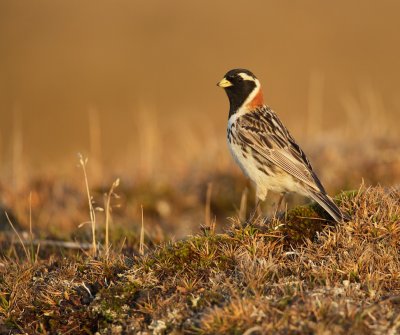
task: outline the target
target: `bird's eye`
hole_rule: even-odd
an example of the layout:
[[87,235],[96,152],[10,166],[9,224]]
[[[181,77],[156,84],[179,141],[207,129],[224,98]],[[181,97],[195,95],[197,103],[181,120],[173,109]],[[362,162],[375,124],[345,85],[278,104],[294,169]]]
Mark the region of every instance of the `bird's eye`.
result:
[[242,82],[243,80],[244,79],[240,76],[238,76],[234,79],[236,79],[236,82]]

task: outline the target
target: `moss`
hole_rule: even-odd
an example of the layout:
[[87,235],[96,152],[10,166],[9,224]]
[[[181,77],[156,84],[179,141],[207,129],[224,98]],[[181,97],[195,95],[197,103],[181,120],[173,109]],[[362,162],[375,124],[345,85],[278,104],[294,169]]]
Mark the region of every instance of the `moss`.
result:
[[353,200],[359,193],[359,191],[357,190],[350,190],[346,191],[343,191],[334,197],[335,202],[339,204],[347,202]]
[[275,304],[278,309],[283,310],[285,309],[292,304],[293,300],[293,296],[287,296],[287,295],[277,300],[277,302]]
[[252,224],[249,224],[245,226],[238,229],[235,229],[234,232],[233,237],[241,241],[243,241],[250,237],[254,237],[259,231],[258,227]]
[[307,206],[302,206],[296,207],[289,211],[286,216],[284,230],[289,240],[295,242],[304,240],[306,238],[312,239],[315,236],[316,232],[321,231],[328,223],[327,219],[326,214],[320,212],[316,204],[312,204]]
[[[287,212],[284,219],[285,225],[285,231],[290,241],[300,241],[306,238],[312,239],[318,231],[321,231],[324,227],[335,224],[335,223],[330,216],[319,204],[314,202],[309,205],[295,207]],[[347,191],[342,192],[335,197],[334,200],[338,205],[351,201],[359,192],[355,190]]]
[[129,309],[133,304],[138,291],[140,289],[136,283],[123,282],[109,288],[105,288],[101,290],[96,298],[92,307],[92,311],[99,315],[103,317],[106,322],[112,322],[126,318],[128,314]]
[[193,298],[188,298],[188,302],[190,303],[192,310],[199,311],[207,307],[210,307],[215,305],[219,305],[225,301],[226,297],[220,292],[207,290],[208,291],[205,291],[200,295],[198,300],[194,306],[193,302]]
[[222,270],[229,266],[229,259],[225,257],[221,257],[221,253],[216,253],[222,244],[230,243],[233,241],[226,235],[211,235],[206,237],[196,236],[184,241],[177,242],[173,244],[160,248],[153,254],[145,260],[144,265],[146,269],[153,269],[164,277],[174,273],[205,271],[215,268]]

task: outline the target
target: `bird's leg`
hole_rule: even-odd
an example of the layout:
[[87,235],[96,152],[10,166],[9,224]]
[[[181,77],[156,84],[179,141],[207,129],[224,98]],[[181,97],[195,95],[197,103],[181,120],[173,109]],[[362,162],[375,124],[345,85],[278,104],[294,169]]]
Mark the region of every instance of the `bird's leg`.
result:
[[261,205],[262,202],[261,199],[257,198],[256,199],[254,211],[254,214],[260,215],[262,214]]
[[250,217],[249,218],[249,222],[252,223],[256,217],[257,215],[261,215],[261,211],[260,204],[261,203],[260,199],[256,197],[256,202],[255,207]]
[[280,208],[285,197],[286,193],[284,192],[283,191],[280,195],[280,196],[277,206],[276,210],[276,214],[278,214],[280,210]]
[[263,192],[260,192],[260,189],[257,188],[256,192],[255,201],[255,207],[253,212],[249,219],[250,219],[250,222],[253,222],[256,217],[256,215],[258,216],[262,216],[263,212],[262,214],[261,204],[263,200],[264,201],[267,194],[267,190],[263,190]]
[[259,198],[256,202],[256,205],[255,210],[260,217],[262,214],[261,204],[261,200]]

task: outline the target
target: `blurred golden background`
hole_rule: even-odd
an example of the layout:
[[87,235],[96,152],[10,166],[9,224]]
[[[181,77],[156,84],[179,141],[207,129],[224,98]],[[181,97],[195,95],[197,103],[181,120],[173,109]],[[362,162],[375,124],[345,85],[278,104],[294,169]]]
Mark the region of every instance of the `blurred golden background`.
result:
[[[228,216],[237,214],[246,181],[231,159],[226,144],[228,101],[224,92],[215,85],[229,69],[239,67],[248,68],[258,76],[263,85],[266,102],[276,111],[306,152],[327,190],[333,195],[342,189],[358,188],[360,183],[394,185],[400,182],[399,130],[400,100],[400,2],[395,0],[333,1],[301,0],[257,1],[209,1],[59,0],[2,0],[0,6],[0,207],[12,208],[17,221],[26,225],[29,209],[28,194],[32,191],[32,206],[35,225],[53,233],[75,232],[79,223],[88,219],[81,169],[76,168],[78,151],[89,157],[88,178],[99,204],[115,177],[121,177],[119,222],[125,227],[136,226],[141,219],[140,205],[144,205],[147,221],[164,231],[182,236],[196,229],[204,219],[204,204],[209,201],[212,215],[225,224]],[[206,194],[209,183],[213,185],[212,193]],[[273,195],[268,202],[274,208]],[[249,209],[253,197],[249,192]]]
[[[214,85],[227,70],[236,67],[250,68],[263,82],[267,103],[273,107],[300,142],[317,132],[331,132],[352,122],[361,127],[366,126],[359,118],[377,117],[400,130],[397,121],[400,114],[400,26],[398,1],[254,1],[249,3],[240,1],[211,1],[207,2],[167,1],[63,1],[39,0],[35,1],[1,1],[0,6],[0,148],[2,171],[11,166],[13,150],[21,150],[26,174],[41,168],[58,170],[75,167],[77,152],[101,155],[102,164],[120,171],[134,170],[140,165],[154,165],[161,171],[168,166],[158,165],[164,158],[157,156],[156,151],[167,151],[169,159],[177,161],[199,159],[229,158],[225,143],[225,128],[228,106],[226,95]],[[20,142],[15,149],[16,131]]]

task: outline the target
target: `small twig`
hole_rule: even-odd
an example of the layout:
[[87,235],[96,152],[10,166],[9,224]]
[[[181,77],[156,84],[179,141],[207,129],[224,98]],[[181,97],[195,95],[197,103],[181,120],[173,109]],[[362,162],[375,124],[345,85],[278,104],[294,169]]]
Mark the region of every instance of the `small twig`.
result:
[[296,218],[303,219],[316,220],[320,221],[324,221],[328,222],[331,221],[331,220],[318,217],[310,217],[300,216],[296,216]]
[[84,249],[86,250],[91,248],[93,244],[89,243],[83,243],[68,241],[46,240],[26,240],[20,239],[20,243],[24,245],[30,245],[30,244],[39,246],[38,247],[37,252],[38,254],[39,247],[42,246],[47,246],[60,247],[68,249]]
[[125,236],[122,241],[119,252],[121,254],[125,245],[127,237],[126,239],[126,236]]
[[211,228],[211,219],[210,215],[211,211],[211,204],[212,186],[212,182],[208,183],[206,197],[205,216],[205,227],[209,229]]
[[109,252],[109,223],[111,215],[111,209],[110,205],[111,201],[111,198],[114,193],[115,189],[119,186],[120,181],[119,178],[118,179],[114,181],[108,193],[107,194],[105,210],[106,214],[105,223],[105,239],[106,257],[108,260]]
[[72,332],[76,329],[80,327],[80,325],[78,325],[74,327],[65,332],[64,335],[68,334]]
[[[39,243],[37,243],[36,253],[35,255],[35,259],[38,260],[40,248],[41,245],[39,240]],[[33,242],[32,240],[32,244],[33,246]]]
[[263,330],[262,329],[260,326],[254,326],[246,330],[243,334],[244,335],[250,335],[254,333],[257,333]]
[[139,249],[139,253],[140,255],[144,255],[144,220],[143,205],[141,205],[141,225],[140,238]]
[[28,260],[30,259],[29,254],[29,253],[25,247],[24,243],[21,237],[16,229],[12,223],[9,217],[7,212],[4,212],[8,222],[17,236],[22,246]]
[[90,192],[88,180],[86,170],[86,166],[88,159],[84,159],[82,155],[78,154],[80,165],[82,166],[82,170],[83,170],[86,189],[88,200],[89,209],[91,225],[92,227],[92,250],[94,255],[98,254],[97,253],[96,236],[96,222],[95,211],[93,207],[92,198],[90,194]]
[[[32,241],[33,241],[32,223],[32,192],[30,192],[29,197],[29,223],[30,239],[31,245],[30,244],[30,249],[31,255],[30,253],[31,258],[34,257],[34,253]],[[33,263],[35,262],[37,258],[35,259],[31,259],[32,264]]]
[[82,285],[86,290],[89,294],[90,297],[93,298],[93,296],[90,290],[85,284],[86,283],[82,282]]
[[246,218],[247,206],[248,188],[246,187],[243,191],[241,197],[239,212],[239,219],[242,223]]

